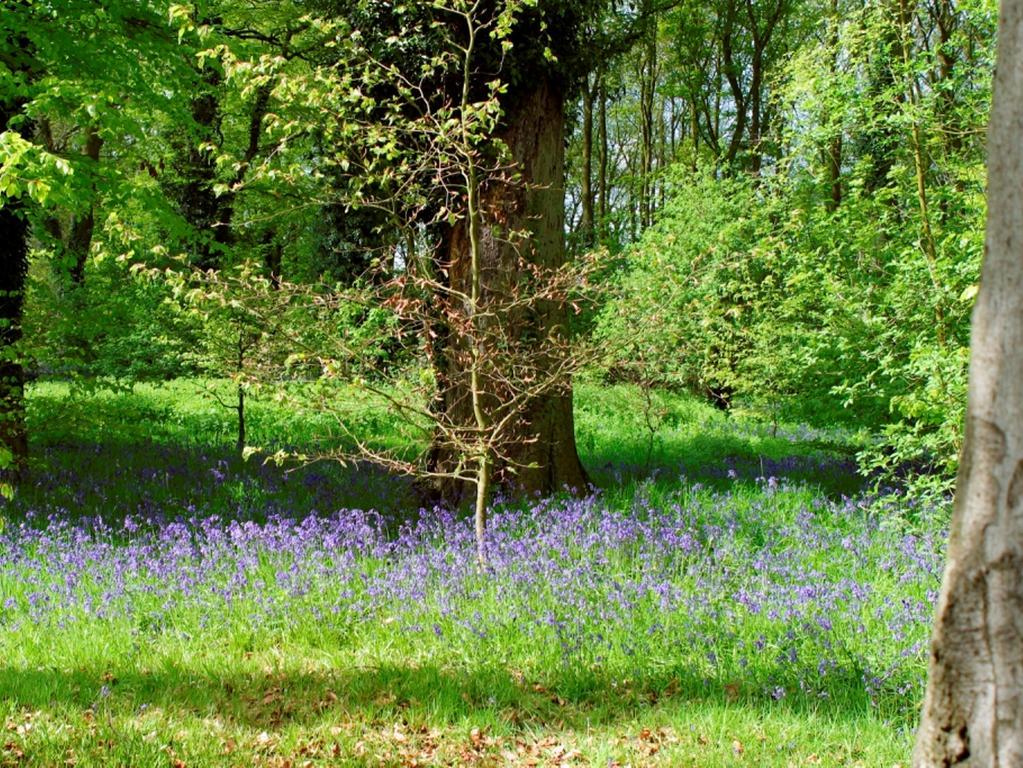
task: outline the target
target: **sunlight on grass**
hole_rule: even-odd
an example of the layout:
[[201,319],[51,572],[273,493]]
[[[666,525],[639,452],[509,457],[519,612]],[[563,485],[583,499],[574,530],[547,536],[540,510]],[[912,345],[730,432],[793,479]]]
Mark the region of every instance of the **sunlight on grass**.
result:
[[[856,481],[840,452],[821,450],[822,435],[761,428],[689,400],[660,394],[663,410],[656,461],[634,463],[647,453],[629,389],[582,386],[578,428],[590,467],[608,486],[590,497],[496,505],[485,572],[477,566],[471,525],[460,513],[415,508],[412,487],[368,468],[316,465],[292,471],[237,459],[230,447],[230,414],[211,409],[184,381],[172,386],[73,399],[59,404],[52,384],[33,391],[33,419],[50,424],[26,489],[5,510],[0,549],[0,718],[7,732],[0,765],[505,765],[879,766],[905,761],[922,689],[930,615],[939,580],[947,509],[837,492]],[[312,440],[318,427],[266,405],[262,428]]]

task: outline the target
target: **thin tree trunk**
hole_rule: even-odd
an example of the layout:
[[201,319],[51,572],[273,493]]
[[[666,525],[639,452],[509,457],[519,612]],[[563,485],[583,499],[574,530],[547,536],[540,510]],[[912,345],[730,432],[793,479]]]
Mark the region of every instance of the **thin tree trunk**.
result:
[[215,67],[206,64],[199,74],[198,93],[192,98],[190,108],[192,120],[198,132],[198,136],[187,136],[186,145],[181,151],[181,174],[185,181],[177,194],[179,208],[184,219],[195,230],[196,238],[194,264],[201,269],[216,269],[220,267],[221,255],[216,236],[221,204],[214,191],[217,175],[214,153],[199,145],[203,143],[221,144],[221,124],[220,93],[222,77]]
[[750,163],[750,174],[754,177],[759,177],[762,164],[762,153],[761,142],[762,124],[763,58],[763,51],[758,49],[754,53],[751,66],[750,95],[750,121],[749,125]]
[[609,212],[609,189],[608,185],[609,163],[609,147],[607,121],[607,106],[606,75],[602,67],[598,71],[598,131],[599,153],[598,187],[597,194],[599,202],[599,215],[602,234],[606,235],[607,219]]
[[652,204],[649,223],[652,224],[656,216],[656,212],[664,206],[664,190],[663,185],[659,183],[658,172],[666,166],[667,148],[668,139],[667,134],[668,127],[665,120],[667,105],[667,100],[663,98],[657,101],[657,108],[655,112],[655,149],[653,167],[654,172],[651,180]]
[[[870,159],[869,171],[864,181],[864,189],[867,193],[872,194],[891,185],[890,174],[895,164],[896,154],[900,141],[899,133],[892,119],[892,110],[897,108],[893,102],[892,93],[895,89],[895,67],[892,59],[897,56],[899,11],[898,0],[887,0],[880,7],[883,12],[885,23],[874,42],[875,50],[868,63],[866,92],[874,102],[875,119],[862,133],[859,140]],[[869,32],[870,28],[865,26],[864,31]]]
[[764,89],[765,61],[773,35],[788,7],[786,0],[777,0],[771,8],[762,29],[756,11],[757,4],[752,0],[745,0],[745,4],[753,46],[751,65],[751,77],[749,95],[751,114],[749,128],[750,150],[750,172],[755,178],[761,174],[763,155],[761,143],[765,132]]
[[843,151],[843,139],[839,128],[839,133],[832,137],[829,142],[826,154],[829,194],[827,209],[832,212],[836,211],[841,205],[843,192],[842,188],[841,171]]
[[691,169],[694,174],[697,172],[699,165],[699,112],[694,93],[690,107],[690,131],[692,146],[692,156]]
[[217,209],[214,236],[215,242],[222,246],[229,246],[235,242],[233,223],[238,187],[243,183],[253,162],[260,151],[263,125],[269,106],[270,97],[273,89],[273,82],[268,82],[259,87],[255,93],[249,115],[248,140],[237,170],[228,186],[228,190],[217,199]]
[[237,428],[238,426],[236,445],[239,454],[243,454],[247,445],[246,428],[245,397],[244,387],[240,384],[237,388]]
[[[84,283],[86,263],[91,246],[95,225],[95,203],[96,185],[94,179],[90,186],[90,198],[88,207],[83,213],[73,215],[66,230],[56,212],[42,220],[43,229],[51,240],[55,252],[59,255],[58,262],[68,267],[71,287],[79,287]],[[89,125],[86,129],[86,135],[82,155],[91,162],[90,174],[96,174],[100,155],[104,142],[96,125]],[[47,151],[53,154],[59,154],[67,150],[64,145],[58,145],[49,119],[42,118],[37,121],[38,137]]]
[[[843,193],[841,175],[843,155],[843,137],[841,120],[837,125],[833,125],[834,134],[830,140],[826,152],[826,162],[828,178],[829,193],[828,210],[834,212],[840,207]],[[833,76],[837,76],[839,68],[839,32],[840,18],[838,0],[832,0],[831,9],[829,44],[831,48],[830,67]],[[835,120],[830,114],[826,114],[825,121],[834,124]]]
[[[919,117],[914,114],[910,134],[910,141],[914,162],[916,193],[920,217],[921,235],[921,243],[934,293],[934,313],[937,340],[940,347],[944,348],[946,344],[945,316],[944,303],[941,293],[941,283],[937,271],[937,245],[932,227],[926,178],[927,162]],[[910,104],[916,106],[920,101],[915,76],[912,71],[909,44],[909,27],[912,18],[906,0],[899,0],[900,18],[900,41],[904,69],[908,78],[908,91]]]
[[469,391],[474,425],[477,430],[477,461],[475,507],[474,514],[478,561],[482,565],[486,560],[485,542],[492,464],[491,447],[487,439],[490,420],[484,401],[494,399],[495,393],[484,391],[484,377],[482,369],[485,353],[483,340],[485,333],[485,319],[480,316],[483,308],[483,245],[482,241],[483,217],[479,176],[465,115],[469,106],[473,48],[475,33],[470,20],[470,37],[467,45],[461,105],[463,145],[466,149],[467,167],[466,173],[468,257],[469,263],[469,320],[470,324]]
[[708,132],[713,150],[718,157],[721,153],[721,124],[722,78],[723,66],[721,53],[719,49],[715,53],[715,63],[714,67],[715,77],[715,83],[713,99],[713,117],[708,113]]
[[1023,155],[1018,132],[1023,120],[1023,0],[1003,0],[998,38],[998,55],[989,141],[989,209],[987,250],[973,323],[966,435],[958,479],[946,569],[933,632],[928,687],[913,761],[916,768],[963,766],[1014,768],[1023,764],[1023,403]]
[[[484,187],[479,207],[485,214],[479,223],[480,301],[485,305],[512,285],[522,269],[520,258],[544,268],[556,268],[565,264],[564,227],[564,95],[553,81],[541,80],[510,98],[499,137],[507,146],[521,176],[520,184],[493,183]],[[502,456],[515,466],[495,460],[492,470],[493,478],[510,489],[525,494],[554,492],[566,487],[584,492],[589,481],[580,461],[575,442],[571,382],[566,380],[559,388],[531,401],[525,410],[520,438]],[[451,349],[434,351],[438,380],[444,380],[445,401],[434,404],[451,420],[476,430],[478,421],[472,406],[472,385],[466,357]],[[447,263],[453,289],[472,296],[472,255],[471,230],[462,223],[452,230],[442,245],[441,260]],[[548,303],[526,317],[505,318],[513,334],[537,340],[539,350],[550,336],[568,334],[568,315],[565,307]],[[438,470],[449,469],[459,462],[446,447],[434,445],[429,462]],[[440,495],[453,502],[462,498],[465,488],[458,483],[442,486]],[[489,379],[484,377],[479,383],[485,402],[501,402],[501,392],[488,391]],[[524,244],[508,242],[508,230],[528,231],[532,237]],[[495,221],[492,212],[500,212],[505,221]]]
[[[86,265],[93,237],[95,222],[95,202],[91,200],[88,209],[79,217],[75,217],[71,224],[66,247],[72,259],[71,270],[71,280],[73,285],[80,286],[84,283]],[[98,164],[101,150],[104,142],[95,125],[88,127],[83,155],[91,161],[93,167]],[[95,198],[96,187],[93,183],[92,194]],[[95,166],[93,172],[97,172]]]
[[[652,223],[653,200],[653,173],[655,150],[654,108],[657,83],[657,27],[656,16],[651,19],[651,28],[647,33],[640,69],[641,98],[640,103],[641,131],[641,143],[639,203],[639,227],[647,227]],[[653,13],[647,9],[648,14]]]
[[683,101],[683,111],[679,113],[675,97],[665,99],[664,103],[667,113],[664,133],[665,143],[661,145],[664,152],[661,159],[661,166],[665,167],[667,156],[674,160],[677,156],[681,122],[684,118],[684,112],[685,102]]
[[591,87],[588,77],[583,87],[582,100],[582,145],[581,202],[582,211],[580,225],[580,232],[583,246],[592,245],[594,224],[594,195],[592,186],[593,144],[593,115],[594,99],[597,88],[597,82]]
[[[282,282],[283,248],[281,243],[276,240],[276,233],[270,229],[264,236],[263,241],[264,249],[264,268],[274,290],[280,290]],[[410,264],[415,253],[410,247],[408,261]]]
[[[237,435],[236,446],[239,454],[243,454],[246,446],[246,426],[245,393],[243,385],[239,382],[237,386],[237,401],[236,405],[237,423]],[[239,322],[236,369],[239,376],[243,373],[245,366],[245,350],[246,350],[244,329]]]
[[747,114],[745,93],[740,82],[740,68],[735,60],[734,43],[736,4],[737,0],[728,0],[725,11],[725,18],[721,41],[724,74],[729,86],[735,110],[735,118],[724,162],[729,166],[734,163],[746,133]]
[[928,6],[938,32],[936,54],[938,68],[935,85],[938,96],[938,111],[943,130],[943,139],[948,150],[955,153],[962,149],[964,136],[962,123],[956,114],[956,92],[954,88],[941,87],[944,83],[949,83],[954,74],[956,63],[952,39],[958,25],[957,9],[951,0],[940,0]]
[[478,460],[478,466],[476,478],[474,513],[474,521],[477,549],[477,558],[480,564],[486,563],[486,530],[488,522],[488,508],[491,489],[491,469],[492,465],[490,456],[485,453]]

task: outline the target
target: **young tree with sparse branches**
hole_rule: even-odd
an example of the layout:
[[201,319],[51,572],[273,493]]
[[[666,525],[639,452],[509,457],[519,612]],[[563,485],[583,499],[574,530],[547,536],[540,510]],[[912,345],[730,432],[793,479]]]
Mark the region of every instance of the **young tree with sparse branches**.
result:
[[[507,202],[556,193],[523,171],[523,160],[497,133],[504,120],[502,62],[487,60],[480,52],[511,39],[518,20],[513,10],[458,0],[432,6],[444,21],[446,49],[424,58],[424,69],[443,69],[460,86],[440,100],[417,78],[356,43],[350,53],[363,56],[366,66],[355,77],[350,70],[333,81],[330,96],[347,106],[343,126],[345,144],[332,180],[347,179],[357,193],[345,202],[353,209],[376,208],[406,234],[399,257],[404,265],[394,274],[367,275],[354,286],[313,287],[278,281],[271,292],[277,303],[260,302],[264,278],[199,271],[193,305],[228,308],[252,327],[276,327],[269,337],[294,349],[287,362],[293,371],[315,372],[315,383],[277,390],[297,405],[336,415],[338,438],[317,455],[344,460],[367,460],[424,480],[442,500],[455,504],[472,495],[481,561],[485,556],[485,531],[490,498],[496,485],[523,492],[537,490],[536,472],[550,473],[549,451],[574,449],[574,444],[552,446],[549,408],[571,395],[571,379],[588,357],[575,345],[567,319],[591,289],[592,262],[538,261],[537,248],[554,246],[546,211],[518,211]],[[416,455],[405,447],[383,447],[358,428],[367,413],[386,413],[398,420],[426,451]],[[267,384],[287,375],[279,361],[265,360],[260,370],[246,377]],[[385,347],[391,356],[418,364],[372,370]],[[353,93],[390,93],[390,104],[352,102]],[[538,245],[537,226],[549,240]],[[291,311],[296,321],[280,322]],[[482,91],[478,81],[490,75]]]

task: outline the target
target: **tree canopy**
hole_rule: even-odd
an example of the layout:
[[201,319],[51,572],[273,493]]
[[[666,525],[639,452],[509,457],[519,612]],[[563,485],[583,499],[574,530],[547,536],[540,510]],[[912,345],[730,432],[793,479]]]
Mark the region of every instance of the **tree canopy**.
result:
[[[511,284],[527,285],[530,266],[555,269],[584,254],[600,254],[592,285],[603,296],[581,313],[554,302],[503,315],[505,340],[552,339],[551,330],[604,348],[585,365],[600,376],[698,392],[724,408],[748,408],[770,421],[794,417],[862,432],[862,464],[887,481],[923,468],[935,488],[948,488],[956,466],[964,408],[969,314],[978,281],[984,215],[983,140],[990,96],[995,14],[994,2],[719,0],[712,3],[516,2],[163,2],[43,3],[9,2],[2,29],[0,196],[15,247],[5,251],[14,280],[5,309],[12,383],[27,376],[71,376],[84,387],[197,373],[242,376],[238,363],[195,350],[233,333],[211,330],[211,314],[197,311],[176,279],[201,273],[248,274],[326,295],[418,275],[418,291],[434,292],[433,317],[379,323],[388,302],[333,320],[363,338],[376,334],[371,369],[430,370],[436,408],[458,411],[464,402],[456,296],[470,294],[471,232],[479,228],[480,304],[507,302]],[[586,483],[572,448],[559,460],[553,446],[572,444],[568,374],[559,396],[535,401],[522,446],[543,431],[547,453],[525,450],[512,461],[521,482],[548,489]],[[247,373],[277,383],[296,373]],[[419,346],[384,339],[399,329]],[[458,459],[434,454],[434,468]],[[8,407],[16,415],[17,383]]]

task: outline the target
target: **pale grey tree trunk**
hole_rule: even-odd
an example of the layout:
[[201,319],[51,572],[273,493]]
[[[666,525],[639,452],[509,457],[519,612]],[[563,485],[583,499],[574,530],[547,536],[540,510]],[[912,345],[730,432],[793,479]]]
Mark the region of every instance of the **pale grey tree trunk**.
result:
[[1023,143],[1023,0],[1002,0],[994,102],[989,137],[989,212],[986,256],[973,320],[969,399],[964,443],[946,570],[936,615],[928,687],[914,757],[914,767],[973,766],[1008,768],[1023,766]]

